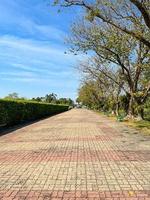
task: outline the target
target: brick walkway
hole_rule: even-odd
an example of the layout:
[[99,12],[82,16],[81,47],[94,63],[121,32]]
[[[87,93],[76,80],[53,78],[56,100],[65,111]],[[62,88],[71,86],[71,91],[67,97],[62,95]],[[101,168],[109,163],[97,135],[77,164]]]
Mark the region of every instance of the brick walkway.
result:
[[34,200],[38,199],[63,200],[133,200],[150,200],[150,147],[149,138],[136,134],[134,130],[130,130],[118,123],[112,122],[107,118],[101,116],[90,111],[79,109],[75,109],[33,124],[3,136],[0,139],[0,199],[29,199]]

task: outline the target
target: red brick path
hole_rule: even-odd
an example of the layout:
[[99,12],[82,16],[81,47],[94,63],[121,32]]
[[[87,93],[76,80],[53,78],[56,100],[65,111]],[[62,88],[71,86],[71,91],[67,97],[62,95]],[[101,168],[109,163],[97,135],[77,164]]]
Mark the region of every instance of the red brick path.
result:
[[121,123],[112,122],[108,119],[88,110],[75,109],[65,113],[46,119],[13,132],[0,138],[0,199],[7,200],[15,199],[21,200],[26,199],[37,200],[35,199],[66,200],[138,200],[150,200],[150,142],[149,137],[145,137],[140,135],[134,134],[135,131],[121,125]]

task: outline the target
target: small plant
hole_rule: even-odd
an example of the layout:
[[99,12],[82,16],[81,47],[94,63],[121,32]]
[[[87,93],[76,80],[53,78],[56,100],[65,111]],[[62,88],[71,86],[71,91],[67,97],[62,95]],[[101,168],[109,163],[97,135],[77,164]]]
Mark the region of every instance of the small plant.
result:
[[122,115],[118,115],[117,117],[117,121],[122,122],[124,121],[124,116]]

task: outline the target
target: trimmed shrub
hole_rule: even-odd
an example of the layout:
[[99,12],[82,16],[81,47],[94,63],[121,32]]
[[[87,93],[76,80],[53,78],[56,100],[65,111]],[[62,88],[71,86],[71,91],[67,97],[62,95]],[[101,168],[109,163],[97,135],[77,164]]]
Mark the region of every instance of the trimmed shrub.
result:
[[31,101],[17,100],[6,100],[0,99],[0,126],[10,126],[24,122],[30,121],[53,115],[56,114],[66,111],[67,111],[69,106],[65,105],[57,105],[42,103],[35,102]]

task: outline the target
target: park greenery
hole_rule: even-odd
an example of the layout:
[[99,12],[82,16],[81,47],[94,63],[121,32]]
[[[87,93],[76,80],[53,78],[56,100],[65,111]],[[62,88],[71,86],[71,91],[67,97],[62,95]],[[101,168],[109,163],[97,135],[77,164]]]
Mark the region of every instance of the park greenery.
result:
[[60,104],[65,105],[72,106],[74,105],[74,101],[72,99],[68,98],[58,98],[56,94],[53,93],[47,94],[43,97],[35,97],[28,99],[25,97],[20,97],[18,93],[14,92],[9,94],[5,97],[4,98],[4,99],[13,100],[22,100],[39,102],[55,104]]
[[67,105],[60,105],[52,104],[41,102],[40,103],[38,102],[26,100],[12,99],[0,99],[0,127],[9,126],[11,126],[22,123],[39,119],[56,114],[63,112],[68,110],[69,106]]
[[140,119],[149,118],[150,108],[150,4],[149,0],[91,0],[55,0],[54,4],[64,9],[68,9],[73,6],[75,7],[79,7],[82,11],[79,17],[71,26],[71,33],[67,41],[70,45],[70,51],[76,54],[82,52],[89,55],[86,60],[82,60],[77,67],[82,77],[81,86],[79,89],[79,95],[76,101],[90,108],[112,113],[117,116],[124,115],[126,119]]
[[72,107],[73,107],[74,103],[70,98],[57,98],[57,95],[53,93],[48,94],[43,97],[39,97],[27,99],[27,98],[18,96],[18,93],[14,92],[14,93],[9,94],[5,97],[2,99],[0,99],[0,128],[6,126],[12,126],[18,124],[35,120],[50,116],[56,114],[66,111]]

